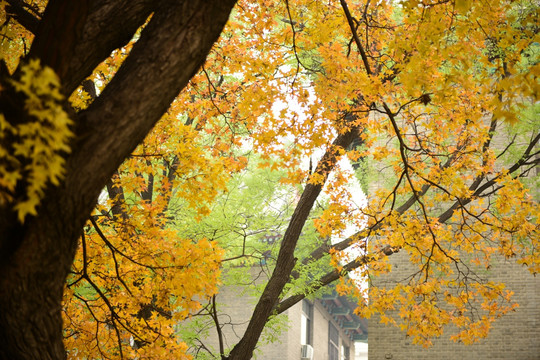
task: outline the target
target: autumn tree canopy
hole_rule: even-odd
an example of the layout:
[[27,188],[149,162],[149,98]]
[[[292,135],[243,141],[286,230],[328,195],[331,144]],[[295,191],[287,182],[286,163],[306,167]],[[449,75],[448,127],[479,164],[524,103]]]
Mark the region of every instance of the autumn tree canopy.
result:
[[[61,306],[65,283],[86,222],[101,192],[124,159],[130,154],[167,110],[173,100],[201,65],[227,20],[235,1],[198,2],[194,1],[110,1],[78,2],[53,0],[46,3],[14,1],[2,3],[3,30],[2,45],[6,50],[1,69],[1,93],[0,98],[2,137],[0,227],[0,344],[0,359],[40,358],[55,359],[65,358]],[[66,100],[114,50],[125,46],[136,35],[138,40],[117,72],[111,73],[107,86],[87,108],[79,111]]]
[[[220,269],[228,264],[247,265],[262,252],[271,251],[270,276],[262,291],[244,336],[232,349],[219,348],[222,359],[250,359],[268,319],[332,282],[338,282],[339,292],[357,295],[360,315],[382,314],[383,321],[394,322],[384,313],[399,310],[399,325],[416,342],[427,345],[451,323],[457,327],[454,340],[468,342],[487,335],[491,322],[514,308],[510,293],[500,284],[486,280],[476,269],[489,268],[493,257],[502,256],[519,262],[536,275],[540,266],[538,231],[538,126],[538,5],[536,1],[276,1],[239,1],[225,25],[235,1],[196,2],[166,1],[30,2],[11,0],[2,3],[2,65],[0,69],[0,173],[0,343],[12,344],[0,350],[0,358],[28,359],[83,358],[184,358],[187,346],[177,338],[176,325],[210,300],[217,290]],[[406,281],[391,288],[361,288],[344,275],[353,272],[364,280],[389,272],[388,258],[396,252],[406,252],[416,269]],[[213,214],[233,195],[234,186],[246,188],[259,171],[266,171],[260,195],[231,209],[228,222]],[[362,164],[360,174],[369,188],[367,204],[354,203],[349,184],[357,174],[336,164],[342,159]],[[278,233],[281,239],[269,250],[259,243],[256,234]],[[356,227],[354,236],[345,232]]]

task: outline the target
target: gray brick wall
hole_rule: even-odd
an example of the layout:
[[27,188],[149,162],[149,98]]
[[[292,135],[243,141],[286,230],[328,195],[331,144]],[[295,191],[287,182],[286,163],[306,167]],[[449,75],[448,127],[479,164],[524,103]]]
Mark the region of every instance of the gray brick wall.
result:
[[[243,335],[255,306],[256,298],[246,294],[246,286],[227,286],[221,288],[216,298],[219,305],[219,320],[223,328],[223,336],[226,349],[230,348],[236,344]],[[273,342],[260,341],[254,354],[254,360],[300,360],[301,352],[301,325],[302,303],[298,303],[279,316],[279,324],[280,330],[274,338]],[[328,360],[328,322],[332,322],[340,331],[340,344],[350,347],[351,360],[354,353],[354,345],[321,303],[315,301],[313,315],[313,334],[314,360]],[[212,328],[209,332],[207,337],[200,338],[207,348],[213,349],[214,354],[218,354],[219,345],[216,329]],[[258,281],[262,281],[257,270],[253,268],[253,275]]]
[[[466,345],[455,343],[449,339],[449,333],[438,339],[434,340],[434,345],[428,349],[415,345],[401,332],[397,328],[384,325],[378,322],[378,318],[374,317],[369,321],[369,360],[390,359],[395,360],[422,359],[457,359],[476,360],[483,359],[540,360],[540,277],[535,277],[530,274],[527,269],[512,262],[499,259],[497,265],[493,266],[488,275],[490,280],[501,281],[507,285],[507,289],[514,291],[514,300],[520,305],[515,312],[510,313],[495,322],[488,337],[473,345]],[[402,278],[408,266],[406,254],[401,253],[391,255],[391,261],[395,269],[389,276],[394,279]]]
[[[396,328],[380,324],[376,316],[369,320],[369,360],[388,359],[398,360],[405,359],[465,359],[476,360],[481,359],[536,360],[540,360],[540,276],[535,277],[525,268],[509,260],[499,259],[497,265],[492,267],[488,276],[489,280],[504,282],[509,290],[514,291],[513,299],[520,305],[518,309],[495,322],[488,337],[473,345],[457,344],[450,340],[448,333],[439,339],[434,340],[434,346],[428,349],[413,344],[404,334]],[[404,253],[399,253],[391,255],[391,261],[393,269],[389,279],[404,279],[408,273],[406,269],[410,266]],[[369,187],[369,195],[373,196],[377,188],[385,183],[389,170],[383,167],[377,168],[380,164],[372,163]],[[498,124],[497,133],[492,141],[492,146],[500,151],[505,148],[512,136],[508,134],[509,125],[502,122]],[[532,193],[537,202],[540,198],[540,188],[532,188]],[[534,177],[540,175],[540,167],[528,175]],[[382,141],[377,144],[383,147],[386,142]],[[491,120],[487,116],[486,125]]]
[[[240,340],[244,333],[255,306],[255,299],[249,296],[243,295],[245,289],[239,286],[229,286],[227,287],[222,287],[217,297],[217,302],[221,308],[219,318],[220,322],[223,326],[223,336],[226,348],[231,348]],[[300,358],[300,348],[293,349],[289,344],[294,332],[298,333],[298,342],[299,344],[300,334],[299,324],[291,324],[288,320],[290,311],[296,315],[297,309],[293,308],[282,314],[282,321],[289,324],[278,334],[273,343],[267,343],[260,341],[254,353],[254,359],[261,360],[272,360],[276,359],[283,360]],[[219,349],[217,333],[213,328],[208,337],[203,340],[206,346],[211,347],[214,349]],[[296,357],[289,357],[296,351]]]

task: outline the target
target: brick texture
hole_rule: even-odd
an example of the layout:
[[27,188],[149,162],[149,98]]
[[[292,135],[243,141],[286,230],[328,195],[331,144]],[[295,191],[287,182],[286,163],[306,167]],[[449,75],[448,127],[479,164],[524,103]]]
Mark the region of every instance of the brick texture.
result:
[[[369,320],[369,360],[390,359],[394,360],[425,359],[463,359],[468,360],[491,359],[526,360],[540,360],[540,277],[535,277],[529,273],[527,269],[510,261],[500,259],[487,275],[490,280],[505,282],[507,289],[514,291],[514,299],[520,306],[515,311],[495,321],[488,337],[473,345],[464,345],[450,341],[449,333],[434,341],[434,345],[429,349],[413,344],[405,335],[396,328],[380,324],[375,317]],[[391,255],[391,261],[394,269],[387,279],[379,279],[379,282],[402,278],[409,266],[406,254],[401,253]]]
[[[271,337],[263,336],[257,347],[253,358],[259,360],[301,360],[301,325],[302,303],[300,302],[279,316],[280,320],[280,330]],[[247,288],[240,286],[227,286],[221,288],[217,298],[219,306],[219,321],[222,327],[225,348],[229,349],[237,343],[243,335],[253,311],[257,299],[244,293]],[[340,350],[342,345],[348,346],[350,350],[351,360],[353,360],[354,352],[354,344],[320,302],[315,299],[313,313],[313,341],[314,355],[313,360],[328,360],[328,323],[331,322],[340,331]],[[206,337],[200,339],[208,349],[212,349],[217,356],[219,347],[217,333],[213,327]],[[254,269],[253,275],[259,275],[258,271]]]

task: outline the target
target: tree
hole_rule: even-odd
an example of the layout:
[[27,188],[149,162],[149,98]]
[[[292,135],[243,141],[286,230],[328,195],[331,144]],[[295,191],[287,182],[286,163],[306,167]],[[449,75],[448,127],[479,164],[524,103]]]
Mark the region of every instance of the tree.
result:
[[[217,2],[214,10],[205,9],[212,32],[198,16],[184,27],[204,37],[199,54],[189,67],[174,62],[193,58],[168,37],[183,37],[179,19],[184,5],[168,4],[154,8],[151,1],[132,4],[122,15],[122,29],[116,29],[115,15],[124,5],[72,9],[72,32],[56,26],[57,13],[69,14],[68,3],[51,2],[39,23],[32,8],[16,1],[7,2],[15,20],[36,34],[29,53],[13,74],[3,69],[1,97],[6,144],[3,158],[2,209],[2,254],[9,254],[9,262],[2,267],[1,340],[34,335],[54,344],[49,357],[63,357],[59,316],[62,282],[68,273],[83,226],[99,194],[123,159],[131,153],[194,73],[191,83],[175,101],[185,107],[171,109],[162,129],[183,119],[177,151],[165,156],[152,150],[168,132],[158,130],[137,150],[108,188],[109,200],[99,204],[87,233],[109,255],[106,270],[117,278],[94,286],[88,280],[88,254],[83,236],[80,256],[68,288],[81,278],[96,292],[124,287],[145,290],[140,281],[122,284],[114,256],[125,252],[108,238],[124,234],[123,212],[128,212],[128,237],[142,233],[168,234],[171,229],[168,217],[173,198],[200,210],[191,216],[203,218],[215,193],[205,193],[214,184],[223,187],[229,177],[217,175],[243,170],[245,161],[240,153],[247,147],[260,155],[267,167],[287,170],[282,182],[296,185],[302,189],[279,244],[275,265],[241,341],[222,359],[249,359],[269,318],[353,270],[367,278],[388,271],[387,258],[397,251],[407,252],[417,269],[407,282],[390,289],[371,287],[367,305],[359,293],[359,313],[365,315],[400,308],[401,326],[418,342],[427,343],[451,322],[461,328],[455,339],[469,341],[486,334],[492,320],[514,308],[501,283],[485,282],[473,266],[488,267],[495,253],[514,259],[538,273],[538,200],[531,193],[536,181],[525,177],[539,164],[537,146],[540,136],[533,117],[538,111],[538,46],[537,5],[531,1],[453,1],[353,2],[267,1],[259,3],[241,2],[200,73],[195,73],[224,24],[232,5]],[[75,111],[63,106],[74,123],[70,138],[56,95],[40,100],[47,111],[56,111],[52,125],[59,147],[46,146],[51,163],[38,163],[18,144],[29,135],[11,129],[51,116],[24,110],[27,97],[46,90],[29,90],[28,79],[42,73],[47,88],[59,86],[40,65],[48,65],[60,76],[60,93],[67,98],[112,50],[126,44],[135,35],[136,41],[120,68],[95,83],[105,87],[86,109]],[[368,207],[355,206],[345,185],[353,175],[336,167],[338,158],[363,159],[373,171],[382,168],[387,184],[372,192]],[[172,293],[146,297],[121,315],[141,320],[155,331],[159,312],[170,317]],[[322,239],[341,236],[348,223],[357,225],[359,232],[332,245],[323,241],[305,257],[297,243],[311,215]],[[118,355],[126,335],[117,328],[126,323],[112,302],[106,314],[112,320],[94,319],[118,334],[111,336],[118,345],[107,345],[111,356]],[[336,268],[311,280],[299,289],[290,286],[308,265],[330,255]],[[133,252],[122,256],[129,262],[142,258],[160,264],[163,254],[128,244]],[[176,189],[168,179],[184,157],[191,159]],[[324,186],[329,195],[320,214],[311,212]],[[300,162],[322,149],[324,154],[314,166],[302,167]],[[34,178],[38,166],[52,170],[39,185]],[[338,287],[342,293],[360,291],[343,280]],[[198,165],[191,153],[203,150],[208,158]],[[29,288],[41,291],[48,305],[29,295]],[[343,251],[353,245],[364,250],[354,256]],[[14,333],[7,330],[17,318],[24,320]],[[212,176],[202,177],[195,170],[208,166]],[[66,295],[84,297],[87,286]],[[139,37],[135,32],[153,14]],[[26,331],[35,323],[45,332]],[[214,289],[191,290],[211,296]],[[224,161],[225,167],[211,167],[215,160]],[[112,54],[121,61],[127,49]],[[60,281],[42,282],[43,274]],[[141,273],[143,280],[157,275]],[[91,261],[102,261],[95,252]],[[16,358],[14,349],[5,352]]]
[[[525,178],[538,165],[537,148],[539,133],[534,123],[536,116],[538,53],[538,29],[533,20],[537,10],[533,3],[444,1],[440,2],[363,2],[350,5],[345,1],[315,6],[310,2],[290,2],[279,5],[267,2],[268,12],[263,30],[252,14],[244,13],[247,26],[258,27],[249,41],[251,52],[245,60],[230,56],[230,63],[240,61],[245,72],[259,75],[242,83],[247,99],[237,106],[259,116],[267,131],[254,132],[254,145],[272,143],[259,151],[279,158],[284,167],[290,168],[289,181],[304,181],[305,187],[283,237],[274,271],[263,292],[242,340],[224,358],[247,359],[270,314],[279,313],[316,289],[338,279],[344,273],[358,268],[366,278],[389,271],[387,258],[397,251],[406,252],[417,269],[406,282],[391,288],[372,287],[369,291],[369,306],[361,301],[359,313],[365,316],[399,309],[400,325],[416,342],[428,344],[431,338],[439,335],[447,323],[459,326],[454,339],[468,343],[486,335],[493,320],[514,308],[503,285],[487,281],[475,265],[487,269],[496,254],[519,261],[534,273],[538,272],[538,204],[533,195],[536,179]],[[351,207],[344,184],[348,174],[327,179],[339,155],[346,153],[352,158],[364,157],[373,169],[383,168],[387,184],[371,194],[370,204],[362,209]],[[326,181],[331,201],[316,223],[322,236],[339,235],[346,219],[364,229],[332,246],[321,246],[306,257],[297,257],[297,241],[312,208]],[[301,292],[289,294],[282,292],[296,270],[329,253],[335,256],[336,270],[315,279]],[[311,155],[318,146],[327,150],[312,173],[295,166],[300,157]],[[276,115],[269,110],[276,101],[286,102],[292,97],[305,108],[301,111],[289,108]],[[355,244],[368,252],[352,259],[341,251]],[[348,146],[359,136],[364,146],[347,152]],[[353,285],[340,284],[341,291],[359,292]],[[276,76],[259,74],[266,63]],[[254,71],[245,71],[252,63]]]
[[[26,2],[12,1],[3,4],[2,11],[9,24],[21,25],[33,34],[32,46],[16,68],[9,70],[4,62],[1,68],[2,178],[0,212],[1,253],[0,316],[0,359],[41,358],[56,359],[65,358],[62,333],[61,306],[64,283],[72,265],[79,238],[100,193],[122,161],[131,153],[167,109],[174,98],[202,64],[210,48],[218,37],[235,1],[196,2],[112,1],[87,2],[53,1],[48,2],[44,11]],[[112,51],[126,45],[140,27],[147,24],[126,59],[96,100],[83,111],[75,111],[65,101],[102,61],[109,57]]]

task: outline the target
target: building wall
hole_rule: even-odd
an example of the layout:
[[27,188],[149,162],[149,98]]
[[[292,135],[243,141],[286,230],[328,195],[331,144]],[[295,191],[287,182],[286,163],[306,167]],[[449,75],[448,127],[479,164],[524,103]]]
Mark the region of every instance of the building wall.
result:
[[314,325],[313,338],[314,356],[314,360],[327,360],[328,358],[328,317],[324,315],[322,307],[320,303],[314,303]]
[[[514,291],[513,299],[520,305],[516,311],[496,320],[487,338],[474,345],[457,344],[449,339],[452,329],[448,329],[447,334],[439,339],[434,340],[434,346],[428,349],[415,345],[400,331],[396,328],[380,324],[378,318],[374,317],[369,320],[369,348],[368,352],[370,360],[387,359],[397,360],[402,359],[462,359],[469,360],[485,359],[540,360],[540,276],[535,277],[525,268],[516,264],[511,260],[499,259],[497,265],[492,267],[486,277],[490,280],[506,283],[508,290]],[[393,270],[389,278],[377,281],[391,280],[396,281],[406,278],[409,265],[405,253],[391,254],[390,260],[393,266]],[[374,196],[376,189],[387,180],[389,170],[376,168],[377,164],[371,164],[373,168],[369,185],[369,195]],[[492,141],[492,146],[500,151],[505,148],[511,138],[506,131],[508,124],[500,123],[497,128],[497,132]],[[539,200],[540,188],[533,188],[531,192],[537,201]],[[538,168],[528,176],[538,176],[540,168]],[[386,145],[380,141],[379,146]],[[491,120],[487,117],[486,122]]]
[[329,358],[328,354],[329,338],[329,321],[339,330],[340,343],[339,345],[341,353],[341,346],[344,345],[350,347],[350,359],[353,360],[354,354],[355,353],[354,344],[340,327],[338,323],[333,318],[326,310],[321,303],[316,301],[314,304],[313,343],[314,351],[314,360],[328,360]]
[[[489,280],[505,282],[507,289],[514,291],[514,299],[520,306],[515,311],[495,321],[488,337],[473,345],[465,345],[456,343],[450,340],[448,334],[439,339],[434,340],[434,346],[428,349],[415,345],[397,328],[383,325],[378,322],[378,318],[374,317],[369,320],[369,360],[390,359],[394,360],[453,359],[475,360],[482,359],[540,360],[540,277],[535,277],[530,274],[527,269],[512,262],[500,259],[497,265],[493,267],[488,274]],[[378,279],[381,281],[402,278],[408,266],[406,254],[398,253],[390,256],[394,271],[390,275],[389,279]]]
[[[302,306],[301,302],[288,309],[288,330],[286,335],[287,337],[287,357],[273,358],[278,360],[293,359],[300,359],[301,351],[301,346],[300,342],[301,336],[301,322]],[[278,343],[273,345],[277,350],[281,347]],[[271,358],[266,358],[269,360]]]
[[[256,298],[246,295],[246,286],[228,286],[221,288],[216,298],[219,309],[219,321],[222,327],[225,348],[229,349],[237,343],[243,335],[255,306]],[[289,309],[284,313],[278,316],[281,330],[277,332],[273,342],[264,341],[265,337],[264,333],[255,351],[253,358],[257,360],[300,360],[301,354],[301,325],[302,303],[300,302]],[[350,360],[354,360],[354,344],[320,302],[314,300],[313,304],[312,333],[312,345],[314,349],[314,360],[328,360],[328,325],[330,321],[340,331],[340,350],[342,344],[350,348]],[[211,349],[215,355],[219,354],[219,345],[217,333],[213,325],[207,336],[202,336],[202,341],[207,348]]]
[[[229,286],[221,288],[219,293],[216,298],[219,305],[219,319],[220,323],[223,327],[223,336],[225,348],[231,349],[240,340],[244,333],[255,306],[255,298],[243,295],[246,289],[240,286]],[[279,332],[273,343],[265,343],[265,341],[260,341],[254,353],[254,358],[258,360],[273,360],[277,359],[284,360],[292,358],[283,356],[294,350],[289,349],[289,340],[290,336],[287,325],[283,331]],[[203,341],[206,346],[215,350],[214,353],[218,355],[219,344],[216,329],[212,328],[207,336]],[[283,322],[287,322],[289,312],[297,310],[292,308],[285,313],[281,315]],[[295,359],[299,359],[300,349]],[[265,339],[265,332],[261,337]],[[298,329],[298,339],[300,338]],[[293,328],[297,325],[293,324]]]

